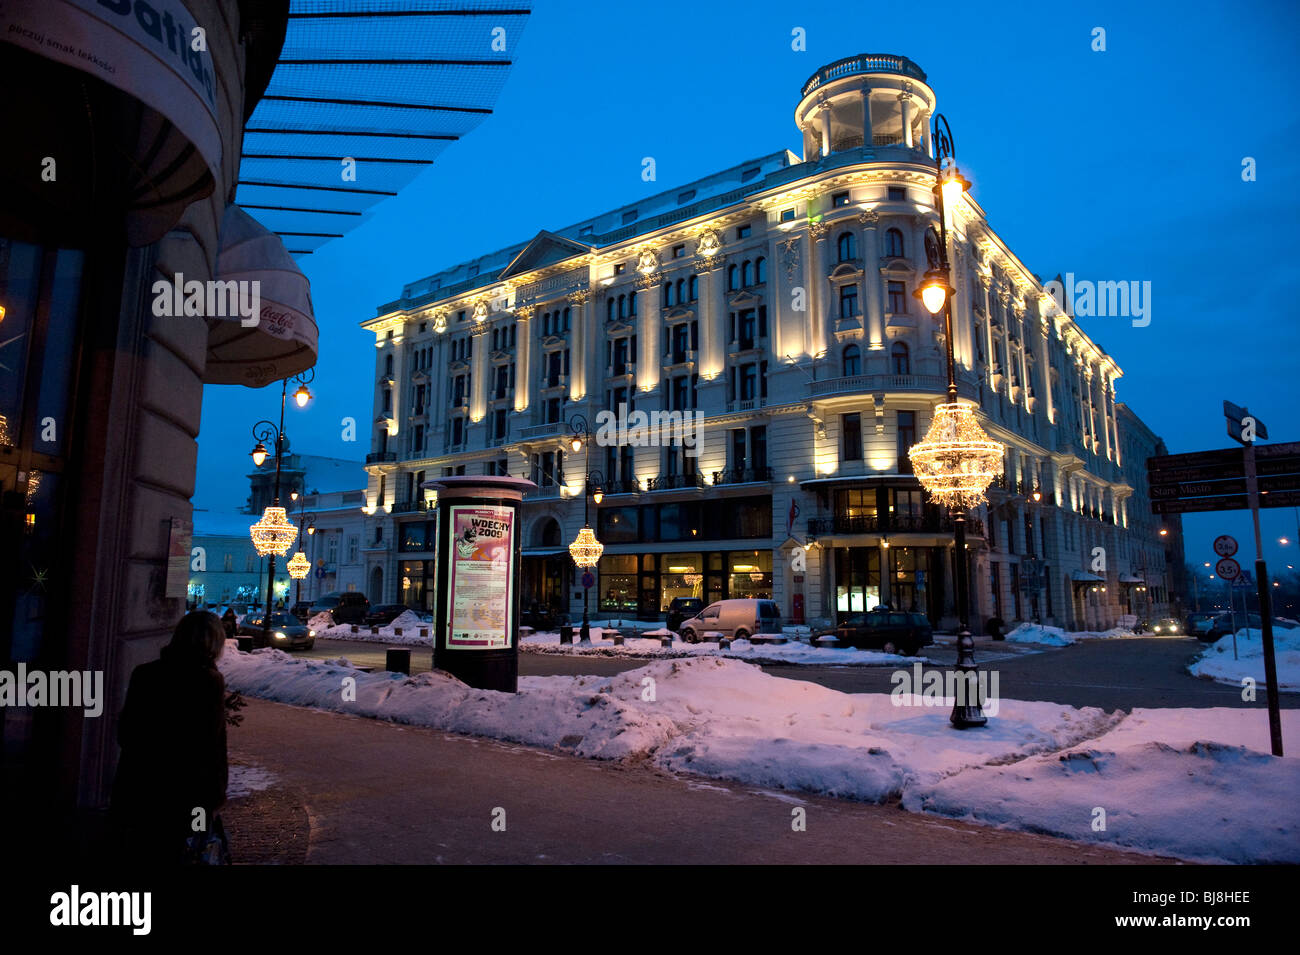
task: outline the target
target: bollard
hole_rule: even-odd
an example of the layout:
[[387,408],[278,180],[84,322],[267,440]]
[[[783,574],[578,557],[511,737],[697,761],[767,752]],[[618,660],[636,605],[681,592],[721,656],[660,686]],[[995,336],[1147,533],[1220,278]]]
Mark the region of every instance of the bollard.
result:
[[403,629],[399,627],[394,627],[394,635],[399,636],[403,635]]
[[407,647],[389,647],[386,651],[386,663],[385,667],[386,671],[410,675],[411,650]]
[[728,638],[724,637],[719,640],[719,650],[726,650],[730,649],[732,641]]
[[661,647],[666,648],[672,648],[673,640],[672,636],[662,636],[661,639]]
[[621,634],[616,634],[613,638],[613,642],[615,646],[624,646],[624,636]]
[[253,650],[253,638],[250,636],[241,635],[236,637],[237,643],[237,647],[240,652],[248,653]]
[[429,638],[429,627],[421,627],[419,630],[419,634],[421,638]]
[[376,626],[371,626],[370,629],[372,635],[378,635],[380,627]]
[[352,624],[350,630],[351,634],[356,634],[360,631],[356,624]]
[[560,644],[572,644],[573,640],[573,627],[569,624],[565,624],[560,627]]

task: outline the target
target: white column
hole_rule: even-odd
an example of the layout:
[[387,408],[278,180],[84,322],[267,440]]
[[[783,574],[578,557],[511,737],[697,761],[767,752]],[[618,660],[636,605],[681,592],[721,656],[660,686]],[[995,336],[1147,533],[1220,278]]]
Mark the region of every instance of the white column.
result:
[[884,351],[886,342],[883,296],[879,264],[880,260],[879,235],[879,215],[873,210],[860,214],[859,219],[863,226],[863,299],[866,318],[866,336],[869,349],[875,351]]
[[516,339],[516,358],[514,408],[515,412],[523,412],[529,407],[533,383],[531,379],[532,326],[531,319],[534,310],[530,307],[520,307],[515,310],[515,321],[517,326]]
[[662,348],[660,340],[660,274],[656,272],[636,282],[639,303],[637,369],[637,381],[638,391],[649,391],[658,385],[662,370]]
[[488,356],[487,337],[489,325],[486,321],[478,324],[470,330],[473,351],[471,369],[472,380],[471,384],[472,392],[470,407],[470,419],[474,422],[482,421],[486,414],[486,407]]
[[863,146],[870,148],[873,144],[873,133],[870,100],[871,102],[871,88],[864,84],[861,88],[860,92],[863,115]]
[[806,280],[812,319],[809,324],[809,355],[816,356],[829,350],[830,303],[823,300],[830,298],[823,265],[825,242],[830,227],[823,221],[810,224],[809,233],[809,268]]
[[831,109],[829,104],[823,104],[821,108],[822,144],[822,156],[824,157],[830,154],[831,148]]
[[913,147],[913,136],[911,126],[911,113],[912,107],[910,95],[906,93],[901,93],[898,98],[901,113],[903,129],[903,141],[909,148]]

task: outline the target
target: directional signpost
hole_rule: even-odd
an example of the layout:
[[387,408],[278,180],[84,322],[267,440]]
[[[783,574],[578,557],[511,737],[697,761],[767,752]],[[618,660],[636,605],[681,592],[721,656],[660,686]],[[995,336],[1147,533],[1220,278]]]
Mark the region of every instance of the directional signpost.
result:
[[1216,566],[1217,575],[1229,583],[1230,601],[1233,587],[1257,586],[1261,619],[1272,755],[1283,756],[1277,677],[1271,617],[1271,591],[1264,559],[1258,509],[1276,507],[1300,507],[1300,441],[1255,447],[1256,440],[1269,437],[1265,423],[1250,415],[1247,409],[1224,400],[1223,407],[1229,437],[1243,445],[1243,450],[1227,449],[1151,457],[1146,461],[1152,514],[1171,514],[1251,509],[1253,519],[1257,554],[1254,579],[1233,558],[1237,549],[1236,541],[1225,535],[1215,540],[1214,550],[1221,559]]

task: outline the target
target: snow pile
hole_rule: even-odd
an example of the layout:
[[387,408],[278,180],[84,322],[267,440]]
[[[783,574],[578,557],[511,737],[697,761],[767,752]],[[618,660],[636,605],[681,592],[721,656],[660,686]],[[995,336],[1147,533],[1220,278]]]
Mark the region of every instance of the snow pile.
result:
[[786,644],[755,644],[748,640],[734,641],[728,650],[721,650],[717,641],[709,641],[693,644],[676,641],[669,647],[663,647],[660,638],[672,632],[658,628],[636,635],[630,630],[621,630],[625,643],[619,647],[598,628],[592,627],[590,644],[578,644],[578,632],[575,628],[574,644],[561,644],[557,632],[537,632],[520,640],[520,651],[534,653],[663,659],[722,657],[760,663],[776,663],[814,665],[884,666],[918,661],[929,662],[925,656],[910,657],[848,648],[833,649],[801,643],[788,634]]
[[[1115,847],[1130,848],[1198,861],[1240,863],[1294,863],[1300,860],[1300,807],[1293,794],[1300,790],[1300,758],[1275,758],[1269,755],[1268,722],[1263,709],[1138,709],[1105,735],[1062,753],[1038,756],[1008,766],[979,766],[942,781],[929,791],[904,794],[905,808]],[[1284,737],[1294,738],[1300,724],[1298,711],[1283,711]]]
[[311,616],[307,622],[309,628],[317,631],[317,636],[321,635],[326,631],[334,627],[333,617],[329,612],[322,612]]
[[1047,626],[1031,623],[1023,623],[1006,634],[1004,639],[1009,642],[1059,646],[1071,645],[1076,641],[1074,635],[1069,635],[1061,628]]
[[[959,732],[949,726],[950,700],[927,706],[920,696],[842,693],[811,683],[772,677],[750,663],[717,658],[662,660],[613,676],[522,677],[517,695],[474,689],[439,671],[412,676],[355,671],[343,661],[300,660],[273,648],[242,655],[230,649],[219,661],[229,687],[251,696],[551,748],[602,759],[648,758],[664,769],[878,802],[899,797],[903,807],[1086,841],[1210,861],[1300,862],[1300,803],[1290,797],[1300,789],[1300,758],[1268,757],[1267,721],[1262,709],[1136,710],[1129,716],[1053,703],[998,700],[998,712],[983,729]],[[1300,710],[1283,712],[1284,737],[1300,732]],[[1097,807],[1105,811],[1106,829],[1094,828]]]
[[[370,625],[357,624],[357,633],[352,632],[352,623],[334,624],[329,614],[321,614],[313,617],[310,625],[315,629],[317,638],[326,639],[429,647],[433,646],[433,624],[422,622],[416,613],[407,609],[390,623],[378,628],[378,634],[372,634]],[[423,637],[419,636],[421,628],[427,628],[429,636]],[[403,631],[400,635],[396,633],[397,628]],[[324,626],[317,626],[319,620]]]
[[[1188,668],[1191,675],[1241,687],[1243,679],[1250,678],[1256,682],[1258,698],[1263,699],[1265,680],[1263,654],[1262,630],[1242,629],[1236,633],[1237,660],[1233,660],[1233,635],[1228,634],[1206,648]],[[1300,692],[1300,629],[1287,629],[1274,627],[1273,638],[1279,688],[1285,691]]]

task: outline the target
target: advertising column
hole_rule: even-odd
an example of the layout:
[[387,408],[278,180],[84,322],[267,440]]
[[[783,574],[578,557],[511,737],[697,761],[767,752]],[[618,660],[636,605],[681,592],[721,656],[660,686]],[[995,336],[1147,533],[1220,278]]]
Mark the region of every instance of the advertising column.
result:
[[473,687],[514,693],[517,689],[520,546],[519,506],[526,491],[536,487],[531,481],[509,477],[469,476],[444,478],[422,485],[437,490],[437,577],[433,665]]

